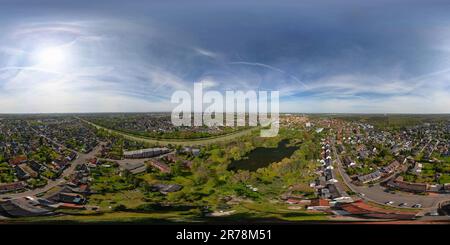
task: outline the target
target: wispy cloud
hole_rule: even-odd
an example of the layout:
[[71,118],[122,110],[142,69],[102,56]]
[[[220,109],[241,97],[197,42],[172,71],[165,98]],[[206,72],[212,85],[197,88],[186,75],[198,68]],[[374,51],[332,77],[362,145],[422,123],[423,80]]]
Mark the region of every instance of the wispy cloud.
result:
[[[0,112],[131,111],[155,111],[171,109],[169,99],[175,90],[192,91],[194,82],[203,81],[206,90],[279,90],[281,97],[281,110],[304,112],[448,112],[450,92],[449,6],[435,2],[423,12],[423,5],[416,2],[408,3],[408,14],[403,3],[386,6],[378,3],[360,4],[351,9],[346,3],[333,4],[333,8],[319,1],[306,5],[290,3],[283,5],[269,3],[237,5],[233,0],[217,5],[194,4],[181,8],[175,3],[160,1],[128,5],[117,0],[94,2],[79,1],[68,3],[51,0],[41,4],[30,4],[27,9],[15,4],[4,5],[0,10],[1,30],[0,43]],[[44,57],[35,54],[49,47],[57,47],[64,51],[64,61],[57,64],[44,65],[39,61]]]

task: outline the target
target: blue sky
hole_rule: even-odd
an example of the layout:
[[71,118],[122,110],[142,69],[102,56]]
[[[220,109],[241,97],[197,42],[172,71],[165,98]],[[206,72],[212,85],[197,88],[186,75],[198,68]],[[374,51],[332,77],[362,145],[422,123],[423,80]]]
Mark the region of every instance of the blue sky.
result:
[[358,1],[136,1],[129,3],[122,1],[56,1],[46,0],[37,2],[0,0],[0,113],[47,112],[168,111],[174,106],[169,103],[172,93],[177,90],[192,90],[194,82],[203,81],[208,88],[221,91],[230,90],[279,90],[281,97],[280,110],[286,112],[422,113],[450,113],[450,3],[446,1],[377,1],[373,3]]

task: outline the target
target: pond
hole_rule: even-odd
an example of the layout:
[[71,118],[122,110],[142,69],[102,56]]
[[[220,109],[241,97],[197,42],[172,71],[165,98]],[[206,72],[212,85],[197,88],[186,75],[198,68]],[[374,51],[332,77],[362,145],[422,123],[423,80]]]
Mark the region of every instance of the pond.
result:
[[274,148],[258,147],[253,150],[246,155],[242,159],[234,161],[229,165],[228,170],[244,170],[255,171],[260,168],[266,167],[272,163],[281,161],[284,158],[289,158],[300,146],[286,146],[290,142],[287,140],[283,140],[279,142],[278,147]]

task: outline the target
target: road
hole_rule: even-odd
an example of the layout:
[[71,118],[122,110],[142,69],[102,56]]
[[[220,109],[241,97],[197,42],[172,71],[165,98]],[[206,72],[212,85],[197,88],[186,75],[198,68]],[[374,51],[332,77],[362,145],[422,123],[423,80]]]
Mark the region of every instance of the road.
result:
[[252,128],[243,130],[225,135],[209,138],[198,139],[184,140],[175,140],[155,139],[147,138],[126,133],[112,129],[107,128],[99,125],[78,117],[75,117],[78,119],[97,128],[98,129],[102,129],[108,131],[106,132],[117,134],[122,136],[127,139],[142,142],[153,144],[164,145],[176,145],[187,146],[204,145],[221,142],[232,140],[239,137],[249,134],[254,131],[259,129],[259,127]]
[[431,193],[428,195],[418,195],[411,193],[402,192],[398,191],[394,193],[386,192],[386,188],[383,187],[379,184],[375,184],[372,186],[357,186],[351,183],[351,179],[346,173],[344,169],[341,161],[337,153],[334,140],[332,142],[333,151],[337,164],[338,171],[345,183],[352,191],[356,193],[360,193],[364,194],[363,199],[377,203],[383,205],[387,202],[391,201],[395,202],[393,206],[397,207],[401,203],[408,203],[408,208],[415,204],[421,204],[423,209],[426,210],[433,211],[437,209],[439,203],[443,201],[450,200],[450,195],[446,194],[439,194]]
[[[0,194],[0,199],[5,197],[14,198],[19,198],[29,196],[35,196],[42,193],[46,192],[51,189],[59,185],[66,183],[65,177],[68,177],[75,172],[77,166],[83,164],[89,159],[94,157],[100,150],[101,147],[99,143],[91,152],[85,154],[76,152],[77,151],[72,150],[77,153],[78,157],[73,161],[71,163],[70,167],[65,170],[58,179],[53,180],[49,180],[46,186],[39,188],[18,193],[12,193]],[[47,139],[50,140],[52,139]]]

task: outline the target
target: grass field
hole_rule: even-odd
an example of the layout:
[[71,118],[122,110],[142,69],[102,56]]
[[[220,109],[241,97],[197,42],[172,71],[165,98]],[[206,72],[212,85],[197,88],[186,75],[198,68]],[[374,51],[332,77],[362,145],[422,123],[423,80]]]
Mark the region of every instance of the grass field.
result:
[[146,203],[143,201],[144,195],[138,190],[133,190],[129,191],[124,191],[117,193],[106,193],[101,195],[97,194],[91,195],[89,198],[89,205],[99,206],[101,211],[107,211],[111,210],[113,206],[123,205],[127,208],[132,209],[136,208],[140,205]]

